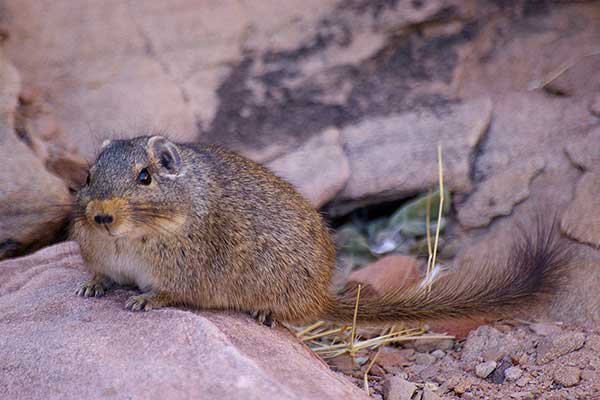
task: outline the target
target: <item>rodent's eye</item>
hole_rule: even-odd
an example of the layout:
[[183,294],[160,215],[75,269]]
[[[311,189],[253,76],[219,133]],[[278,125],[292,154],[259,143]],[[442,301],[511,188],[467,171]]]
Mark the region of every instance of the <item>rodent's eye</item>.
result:
[[150,174],[146,168],[143,168],[138,175],[137,179],[138,183],[142,184],[143,185],[148,185],[151,183],[152,179]]
[[86,178],[86,185],[89,186],[91,180],[89,171]]

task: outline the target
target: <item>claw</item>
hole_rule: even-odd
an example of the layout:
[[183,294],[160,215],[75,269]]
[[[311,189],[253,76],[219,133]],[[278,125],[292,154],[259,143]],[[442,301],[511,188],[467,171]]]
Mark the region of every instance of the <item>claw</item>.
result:
[[271,312],[267,311],[255,311],[249,314],[260,323],[268,327],[274,327],[276,326],[276,322],[273,318]]
[[75,292],[77,296],[84,297],[101,297],[105,294],[109,284],[110,284],[106,279],[101,277],[96,276],[85,283]]
[[163,293],[148,292],[136,296],[132,296],[127,300],[125,304],[125,308],[132,311],[150,311],[156,308],[160,308],[168,305],[173,303],[170,300],[170,296]]

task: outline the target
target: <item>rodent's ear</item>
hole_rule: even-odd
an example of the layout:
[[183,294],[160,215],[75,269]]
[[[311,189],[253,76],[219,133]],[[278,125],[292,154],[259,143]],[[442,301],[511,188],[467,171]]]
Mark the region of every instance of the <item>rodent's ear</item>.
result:
[[171,174],[175,174],[179,172],[181,168],[181,156],[176,145],[165,138],[161,136],[153,136],[148,141],[148,147],[149,153],[156,162],[160,164],[161,169],[164,168]]

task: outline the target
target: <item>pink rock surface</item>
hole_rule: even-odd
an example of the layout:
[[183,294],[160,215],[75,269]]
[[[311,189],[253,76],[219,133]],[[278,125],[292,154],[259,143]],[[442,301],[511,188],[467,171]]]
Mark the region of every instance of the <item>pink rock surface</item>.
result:
[[362,391],[344,378],[336,374],[284,329],[272,329],[261,326],[249,318],[223,313],[197,312],[171,308],[145,313],[130,313],[122,305],[129,293],[121,289],[100,299],[84,299],[74,296],[74,289],[87,277],[76,244],[69,242],[50,247],[31,256],[0,263],[0,369],[0,399],[132,398],[155,399],[184,398],[221,399],[333,399],[368,398]]
[[349,282],[355,282],[370,285],[377,293],[382,294],[389,290],[406,287],[416,284],[419,280],[418,262],[414,257],[399,255],[388,255],[356,271],[352,272],[348,278]]

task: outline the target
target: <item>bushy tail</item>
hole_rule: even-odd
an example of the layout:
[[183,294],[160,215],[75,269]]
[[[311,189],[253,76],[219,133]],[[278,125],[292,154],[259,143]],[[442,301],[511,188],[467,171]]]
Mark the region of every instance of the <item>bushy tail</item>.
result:
[[[360,300],[357,315],[357,321],[365,323],[404,321],[444,320],[468,317],[487,316],[502,316],[525,308],[560,289],[565,277],[572,253],[569,243],[560,239],[557,221],[555,217],[551,223],[545,225],[538,220],[532,233],[526,235],[521,228],[519,237],[509,250],[506,262],[498,265],[483,261],[477,265],[467,265],[433,280],[430,292],[425,285],[391,291],[381,296],[368,296]],[[356,302],[356,291],[345,291],[333,295],[326,308],[323,319],[344,322],[352,321]]]

